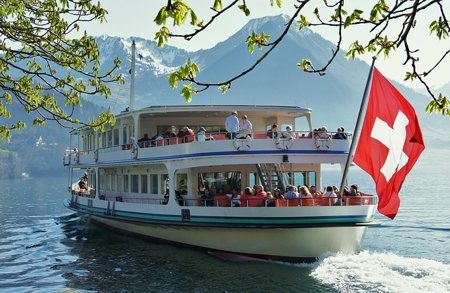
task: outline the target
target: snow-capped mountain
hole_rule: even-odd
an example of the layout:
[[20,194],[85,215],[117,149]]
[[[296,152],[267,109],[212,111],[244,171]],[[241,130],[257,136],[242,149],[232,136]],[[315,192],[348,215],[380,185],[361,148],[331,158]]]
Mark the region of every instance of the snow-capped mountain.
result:
[[[333,64],[329,67],[325,76],[321,76],[305,73],[295,65],[303,58],[309,58],[317,68],[323,66],[331,55],[335,45],[308,29],[300,31],[293,25],[283,41],[254,71],[233,83],[231,89],[224,95],[217,89],[213,88],[194,96],[193,104],[261,104],[296,105],[311,108],[313,112],[313,128],[325,125],[332,130],[342,125],[349,130],[353,128],[367,78],[369,67],[365,62],[345,59],[344,52],[339,52]],[[166,104],[184,104],[184,98],[179,95],[179,90],[174,90],[169,87],[166,75],[190,58],[194,60],[200,65],[201,71],[198,75],[198,80],[212,82],[224,81],[249,67],[264,51],[255,50],[254,54],[249,54],[245,41],[246,37],[253,31],[270,34],[272,40],[276,39],[285,28],[286,16],[279,15],[250,20],[241,30],[224,41],[209,49],[190,52],[167,45],[159,49],[154,41],[131,37],[126,39],[116,37],[104,36],[98,38],[104,69],[117,57],[122,60],[121,73],[126,77],[125,85],[113,86],[113,96],[106,100],[96,99],[92,101],[104,106],[110,106],[117,112],[125,108],[129,100],[129,73],[131,53],[131,43],[134,39],[137,46],[136,107]],[[415,104],[419,114],[424,117],[424,108],[429,99],[398,84],[399,89]],[[434,117],[430,120],[442,119]]]

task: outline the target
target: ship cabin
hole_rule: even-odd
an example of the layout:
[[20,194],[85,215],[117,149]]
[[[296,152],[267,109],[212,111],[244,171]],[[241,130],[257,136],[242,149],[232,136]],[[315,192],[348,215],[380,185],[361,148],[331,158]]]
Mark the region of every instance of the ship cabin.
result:
[[[100,200],[140,204],[177,206],[222,207],[235,207],[229,196],[233,193],[241,194],[240,207],[308,205],[336,205],[336,200],[279,200],[273,201],[247,198],[242,194],[246,187],[260,185],[268,192],[274,193],[278,188],[284,194],[288,185],[314,187],[321,191],[321,164],[345,164],[350,144],[350,134],[339,136],[325,130],[313,131],[311,124],[311,110],[295,106],[193,105],[177,106],[153,106],[135,111],[125,111],[116,116],[116,123],[102,132],[94,132],[86,127],[71,131],[71,145],[64,156],[64,165],[69,168],[71,192]],[[232,138],[225,128],[225,119],[236,110],[239,121],[245,114],[252,125],[252,132]],[[87,176],[87,190],[80,190],[77,182],[83,171]],[[277,131],[271,131],[274,125],[278,126]]]

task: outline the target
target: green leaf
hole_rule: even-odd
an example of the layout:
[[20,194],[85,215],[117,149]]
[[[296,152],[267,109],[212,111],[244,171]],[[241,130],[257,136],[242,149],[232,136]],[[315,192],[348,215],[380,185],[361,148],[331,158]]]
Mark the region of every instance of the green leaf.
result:
[[222,0],[215,0],[213,5],[212,9],[218,12],[222,10],[223,8]]
[[188,83],[190,84],[185,84],[180,92],[183,97],[184,95],[185,101],[186,103],[190,103],[192,101],[192,97],[196,92],[196,90],[192,87],[192,83]]
[[225,94],[231,87],[231,83],[227,83],[227,84],[222,85],[218,87],[219,89],[222,93],[223,94]]
[[306,72],[310,70],[311,69],[313,69],[313,65],[311,60],[307,59],[302,59],[298,64],[297,62],[297,66],[302,69],[302,70]]

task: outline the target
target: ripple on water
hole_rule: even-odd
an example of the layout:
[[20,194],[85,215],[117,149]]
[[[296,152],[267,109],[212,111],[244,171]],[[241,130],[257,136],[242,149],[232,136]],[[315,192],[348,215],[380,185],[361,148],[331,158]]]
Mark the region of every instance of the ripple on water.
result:
[[378,292],[416,292],[420,291],[429,292],[450,292],[450,265],[432,260],[417,258],[411,258],[399,256],[391,253],[381,253],[365,251],[355,255],[339,254],[325,258],[318,265],[311,273],[312,277],[327,285],[339,291],[352,292],[365,292],[371,290],[375,290]]

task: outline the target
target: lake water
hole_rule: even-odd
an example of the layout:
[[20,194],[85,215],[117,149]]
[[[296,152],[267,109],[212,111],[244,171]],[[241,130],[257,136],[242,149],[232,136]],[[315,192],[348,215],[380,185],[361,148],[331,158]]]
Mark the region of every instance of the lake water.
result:
[[[427,150],[405,182],[402,192],[402,204],[396,219],[392,221],[377,215],[383,226],[368,228],[360,253],[355,255],[333,254],[323,256],[314,264],[296,264],[257,262],[234,262],[221,260],[201,251],[153,243],[123,236],[96,226],[87,219],[67,210],[62,203],[66,197],[67,178],[34,178],[18,180],[0,181],[0,292],[50,292],[70,290],[81,292],[240,292],[297,292],[301,291],[314,292],[450,292],[450,215],[448,186],[450,174],[449,150]],[[350,183],[357,182],[364,191],[373,192],[373,184],[370,178],[355,167],[350,174]],[[324,184],[336,184],[339,180],[335,167],[325,168],[322,178]]]

